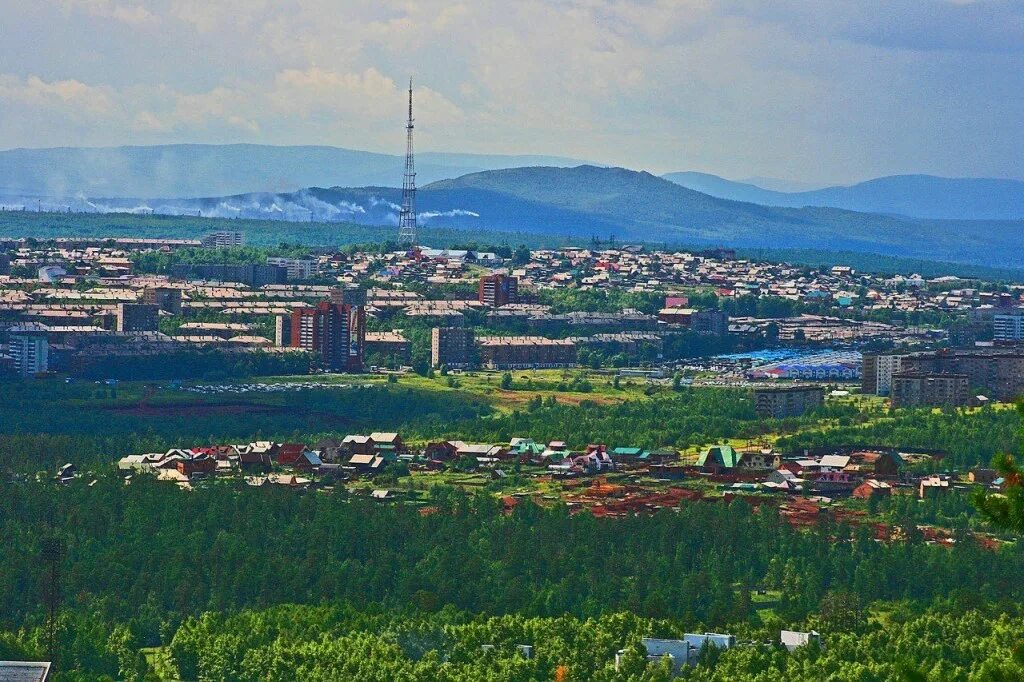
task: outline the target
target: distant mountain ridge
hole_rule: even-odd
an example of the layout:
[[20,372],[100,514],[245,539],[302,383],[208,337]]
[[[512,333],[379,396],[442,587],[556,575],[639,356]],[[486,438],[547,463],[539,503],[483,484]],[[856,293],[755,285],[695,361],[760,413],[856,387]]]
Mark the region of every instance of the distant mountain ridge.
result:
[[[110,198],[161,197],[182,198],[239,194],[247,192],[288,192],[312,186],[401,186],[405,157],[326,146],[275,146],[248,144],[210,145],[182,144],[178,145],[83,148],[19,149],[0,151],[0,197],[105,197]],[[422,152],[417,155],[418,180],[423,183],[487,169],[534,165],[576,166],[582,161],[548,156],[520,156]]]
[[900,175],[878,178],[848,186],[837,186],[801,192],[782,192],[765,189],[754,184],[729,180],[710,174],[694,172],[665,173],[662,177],[683,186],[720,198],[781,207],[828,207],[865,212],[935,219],[992,220],[1024,220],[1024,181],[988,178],[949,178],[927,175]]
[[[424,185],[417,196],[420,221],[424,226],[468,230],[478,239],[488,232],[565,236],[585,242],[594,237],[690,246],[725,246],[752,248],[839,250],[994,266],[1020,267],[1019,244],[1024,232],[1023,221],[930,220],[854,212],[840,209],[773,207],[722,199],[687,188],[646,172],[583,165],[571,168],[533,167],[483,171]],[[286,193],[254,193],[192,199],[131,200],[127,199],[92,200],[70,208],[94,212],[131,212],[286,220],[296,222],[348,222],[366,225],[397,225],[401,190],[389,187],[312,188]]]

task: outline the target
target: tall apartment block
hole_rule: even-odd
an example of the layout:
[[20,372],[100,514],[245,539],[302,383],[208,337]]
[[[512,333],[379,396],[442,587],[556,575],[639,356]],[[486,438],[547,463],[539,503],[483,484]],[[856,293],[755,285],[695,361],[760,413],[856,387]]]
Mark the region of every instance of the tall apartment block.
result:
[[902,356],[894,354],[864,354],[862,364],[862,393],[884,396],[889,395],[891,391],[893,374],[901,371],[902,363]]
[[31,376],[48,371],[49,346],[45,327],[41,325],[28,324],[9,329],[9,353],[13,360],[15,371],[21,376]]
[[182,290],[174,287],[147,287],[143,293],[143,302],[151,305],[155,305],[161,310],[173,314],[180,315],[182,311]]
[[485,275],[480,277],[478,288],[478,298],[479,302],[490,307],[498,307],[518,301],[518,278],[504,274],[498,273],[491,275]]
[[993,318],[993,340],[1005,342],[1020,341],[1024,340],[1024,311],[1018,311],[1012,313],[1004,314],[996,314]]
[[325,366],[332,371],[358,371],[362,370],[365,351],[365,310],[362,305],[336,304],[329,301],[322,301],[315,306],[298,308],[292,311],[290,327],[291,341],[289,345],[311,352],[319,353]]
[[436,327],[432,329],[431,348],[431,364],[435,367],[445,366],[453,368],[462,368],[471,365],[474,339],[474,334],[472,328],[456,327]]
[[117,308],[116,325],[116,332],[134,332],[157,331],[159,327],[159,305],[146,303],[120,303]]

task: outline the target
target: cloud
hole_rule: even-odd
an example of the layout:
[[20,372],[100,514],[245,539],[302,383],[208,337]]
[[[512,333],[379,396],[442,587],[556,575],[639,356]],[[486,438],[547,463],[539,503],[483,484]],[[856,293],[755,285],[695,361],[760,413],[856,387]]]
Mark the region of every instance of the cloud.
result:
[[135,27],[140,27],[158,24],[158,18],[142,4],[123,4],[108,0],[60,0],[66,12],[78,11],[94,17],[107,18]]
[[1024,157],[1024,4],[1016,0],[772,0],[472,0],[295,0],[285,6],[268,0],[41,0],[40,9],[16,7],[6,24],[29,27],[0,44],[0,63],[9,75],[1,83],[0,146],[237,141],[326,144],[402,153],[405,79],[416,79],[417,148],[490,153],[549,153],[660,171],[692,168],[741,177],[761,175],[835,182],[894,172],[1021,176]]

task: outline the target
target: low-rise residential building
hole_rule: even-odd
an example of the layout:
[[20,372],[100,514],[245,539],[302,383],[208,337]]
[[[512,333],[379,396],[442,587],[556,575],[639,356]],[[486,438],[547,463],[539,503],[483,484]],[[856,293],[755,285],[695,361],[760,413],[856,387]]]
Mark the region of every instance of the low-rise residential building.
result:
[[511,337],[482,337],[477,340],[481,363],[485,367],[493,369],[514,369],[537,368],[568,367],[576,364],[576,343],[567,339],[550,339],[538,336],[515,336]]
[[964,374],[953,374],[902,372],[893,376],[893,386],[891,398],[893,407],[947,406],[951,407],[967,405],[970,399],[968,376]]

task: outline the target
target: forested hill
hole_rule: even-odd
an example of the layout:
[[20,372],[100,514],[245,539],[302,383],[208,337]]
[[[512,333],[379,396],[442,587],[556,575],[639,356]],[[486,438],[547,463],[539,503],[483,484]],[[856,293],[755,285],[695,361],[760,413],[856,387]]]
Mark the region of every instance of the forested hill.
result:
[[460,205],[478,212],[469,192],[487,192],[506,197],[489,208],[487,226],[500,227],[516,214],[516,201],[547,205],[558,210],[576,213],[582,222],[597,220],[619,224],[621,238],[751,247],[845,249],[855,251],[1006,266],[1018,257],[1011,251],[1024,232],[1024,221],[950,221],[924,220],[853,212],[831,208],[780,208],[716,198],[644,172],[581,165],[574,168],[534,167],[480,172],[424,186],[423,195],[442,191],[465,197]]

